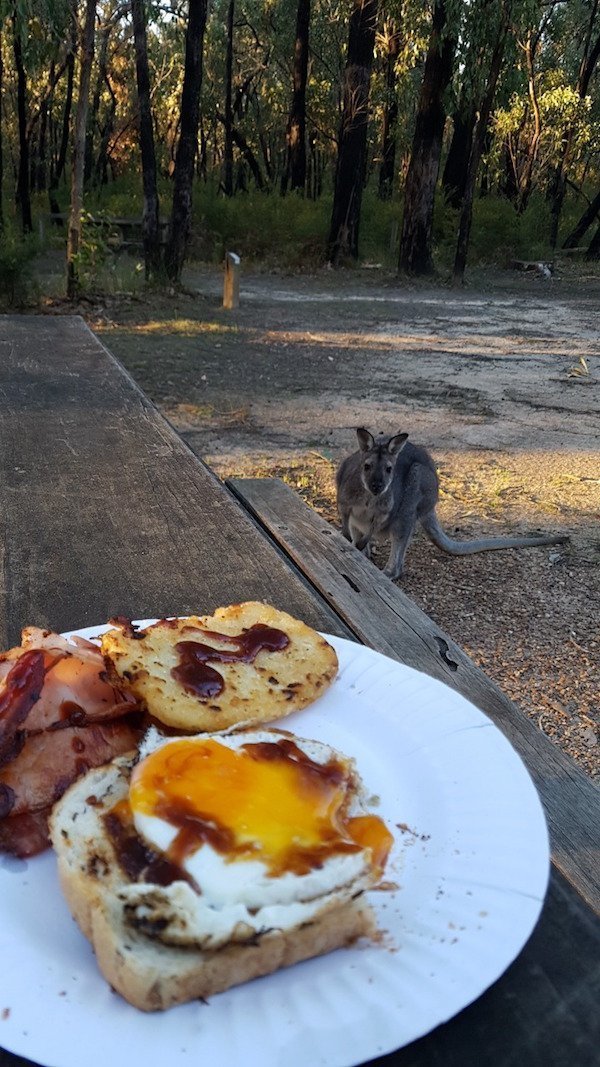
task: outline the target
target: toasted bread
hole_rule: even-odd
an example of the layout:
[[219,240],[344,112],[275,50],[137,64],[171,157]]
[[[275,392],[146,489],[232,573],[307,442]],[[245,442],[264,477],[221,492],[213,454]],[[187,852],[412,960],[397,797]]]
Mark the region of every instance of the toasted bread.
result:
[[[291,922],[264,923],[259,913],[255,930],[238,920],[230,935],[213,948],[196,933],[181,937],[191,914],[201,924],[207,908],[201,885],[189,887],[185,873],[168,885],[144,882],[149,873],[126,873],[119,852],[119,837],[108,831],[109,816],[127,798],[135,757],[122,756],[105,767],[93,770],[73,785],[55,807],[51,822],[51,838],[58,857],[59,880],[74,918],[94,948],[100,970],[112,987],[134,1006],[145,1011],[159,1010],[200,997],[206,997],[305,959],[329,952],[375,932],[374,918],[363,892],[378,882],[380,875],[365,859],[359,872],[345,882],[336,867],[337,888],[315,897],[314,882],[304,889],[305,904],[292,904]],[[293,736],[265,730],[231,735],[229,745],[242,745],[247,740],[272,741]],[[360,779],[352,771],[352,810],[364,812]],[[325,762],[334,751],[318,743],[294,741]],[[144,862],[155,862],[145,842]]]
[[[288,614],[263,603],[249,602],[218,609],[214,615],[160,621],[140,631],[125,623],[102,636],[102,650],[115,682],[126,685],[145,705],[150,715],[167,726],[190,732],[222,730],[233,726],[270,722],[308,705],[324,692],[337,673],[337,656],[331,645],[314,630]],[[187,656],[181,649],[184,642],[191,651]]]

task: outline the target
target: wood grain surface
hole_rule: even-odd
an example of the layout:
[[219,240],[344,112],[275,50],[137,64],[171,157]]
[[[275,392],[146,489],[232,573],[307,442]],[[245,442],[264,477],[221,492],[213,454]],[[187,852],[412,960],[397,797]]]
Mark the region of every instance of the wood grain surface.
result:
[[0,648],[18,642],[22,626],[32,624],[63,630],[101,623],[117,613],[136,618],[207,612],[223,604],[261,598],[297,615],[311,625],[343,635],[348,631],[266,539],[218,480],[196,457],[79,317],[0,317],[0,502],[1,557]]

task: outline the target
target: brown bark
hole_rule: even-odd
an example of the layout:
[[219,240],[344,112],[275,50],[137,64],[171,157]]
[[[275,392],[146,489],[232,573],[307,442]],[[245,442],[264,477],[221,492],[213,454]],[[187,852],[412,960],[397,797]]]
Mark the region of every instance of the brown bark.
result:
[[370,82],[374,48],[378,0],[354,0],[354,6],[350,21],[348,50],[344,78],[342,119],[340,129],[331,224],[328,245],[328,259],[334,266],[345,256],[358,257],[358,243],[361,203],[365,176]]
[[400,34],[396,27],[392,26],[387,31],[386,79],[386,88],[383,117],[382,140],[382,156],[379,174],[378,194],[380,199],[385,200],[391,199],[393,192],[395,173],[396,135],[396,126],[398,114],[398,103],[396,66],[400,45]]
[[462,100],[453,116],[453,132],[442,178],[445,201],[455,209],[459,209],[462,203],[467,181],[469,157],[476,117],[475,108]]
[[189,0],[185,47],[184,77],[180,113],[180,135],[175,159],[173,201],[165,259],[167,274],[172,281],[179,283],[191,226],[193,180],[198,137],[200,91],[202,82],[202,55],[207,13],[207,0]]
[[311,12],[310,0],[298,0],[295,39],[293,70],[293,92],[286,132],[286,159],[282,178],[281,189],[283,196],[288,189],[305,193],[307,167],[306,144],[306,95],[308,72],[310,22]]
[[432,30],[425,66],[418,107],[410,161],[405,187],[403,218],[400,245],[399,270],[422,276],[433,272],[431,244],[435,192],[438,176],[445,119],[444,95],[451,78],[456,41],[447,27],[447,14],[445,0],[434,0]]
[[464,277],[472,220],[473,200],[478,168],[484,148],[497,84],[501,69],[512,12],[513,0],[505,0],[498,32],[491,59],[487,85],[479,110],[478,118],[475,127],[469,160],[469,168],[459,223],[459,228],[453,274],[453,284],[461,284]]
[[159,218],[159,199],[157,183],[157,170],[151,102],[150,75],[148,57],[146,19],[144,0],[131,0],[131,7],[134,35],[134,43],[136,62],[136,74],[139,114],[140,143],[142,166],[142,177],[144,202],[143,211],[143,238],[146,282],[152,281],[161,273],[161,256]]
[[72,300],[78,295],[79,283],[78,257],[81,239],[81,221],[83,205],[83,189],[86,125],[90,82],[94,53],[94,41],[96,6],[96,0],[86,0],[85,19],[80,57],[80,72],[78,98],[73,141],[71,199],[67,246],[67,296]]
[[13,36],[13,50],[17,75],[17,112],[18,122],[19,156],[16,193],[16,200],[19,208],[23,233],[29,233],[32,229],[32,221],[29,182],[29,140],[27,134],[27,93],[26,74],[23,59],[23,53],[20,21],[15,4],[12,16]]

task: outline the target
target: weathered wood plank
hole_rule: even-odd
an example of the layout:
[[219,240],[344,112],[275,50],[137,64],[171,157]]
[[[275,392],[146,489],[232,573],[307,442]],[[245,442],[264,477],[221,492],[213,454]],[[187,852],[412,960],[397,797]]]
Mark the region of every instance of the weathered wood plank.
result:
[[248,599],[264,599],[301,617],[314,627],[348,633],[337,617],[288,564],[213,474],[201,463],[79,317],[30,317],[0,317],[0,649],[18,640],[21,627],[30,623],[62,630],[103,622],[116,613],[139,617],[211,611],[217,605]]
[[279,479],[232,479],[228,484],[294,562],[298,563],[315,587],[363,643],[447,683],[484,711],[508,737],[531,773],[544,804],[551,835],[554,863],[594,907],[600,908],[599,830],[600,824],[600,791],[561,749],[555,746],[418,606]]

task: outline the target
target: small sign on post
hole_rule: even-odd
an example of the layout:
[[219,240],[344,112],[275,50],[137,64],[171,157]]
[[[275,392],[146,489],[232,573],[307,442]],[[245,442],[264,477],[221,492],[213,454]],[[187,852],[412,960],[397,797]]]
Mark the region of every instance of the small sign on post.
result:
[[223,307],[227,309],[237,308],[239,305],[239,292],[240,256],[232,252],[227,252],[225,258],[224,294],[223,295]]

